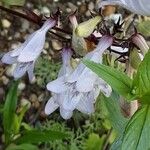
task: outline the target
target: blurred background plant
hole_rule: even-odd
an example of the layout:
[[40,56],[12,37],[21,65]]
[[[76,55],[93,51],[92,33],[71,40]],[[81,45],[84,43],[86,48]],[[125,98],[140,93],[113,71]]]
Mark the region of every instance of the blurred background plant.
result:
[[37,78],[36,81],[39,86],[43,88],[45,88],[47,83],[55,79],[56,79],[58,72],[60,68],[61,64],[60,62],[54,62],[53,60],[49,60],[45,55],[45,57],[41,57],[39,58],[37,63],[36,64],[35,70],[35,74]]

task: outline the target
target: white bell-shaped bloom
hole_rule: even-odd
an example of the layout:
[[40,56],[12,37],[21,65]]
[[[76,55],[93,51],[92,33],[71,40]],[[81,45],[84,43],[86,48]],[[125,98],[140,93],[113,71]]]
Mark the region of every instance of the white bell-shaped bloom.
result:
[[[46,105],[45,110],[45,114],[50,114],[54,111],[59,107],[61,116],[65,119],[69,119],[72,115],[74,110],[76,109],[86,114],[90,114],[95,111],[94,110],[94,104],[101,90],[107,97],[111,95],[111,88],[106,82],[101,79],[94,73],[89,69],[82,63],[79,64],[75,70],[71,74],[72,70],[70,64],[69,59],[66,59],[65,64],[63,60],[63,65],[59,73],[59,77],[55,80],[47,84],[47,89],[52,92],[52,96]],[[107,48],[112,45],[113,39],[111,36],[104,35],[101,39],[96,49],[85,56],[86,59],[89,59],[95,62],[100,63],[102,62],[102,55]],[[68,55],[65,55],[66,58],[69,58]],[[64,72],[60,74],[60,72]]]
[[99,8],[100,8],[106,5],[119,5],[131,11],[131,12],[135,12],[134,13],[143,15],[150,16],[150,2],[149,4],[148,0],[102,0],[104,1],[100,1],[98,4]]
[[62,51],[62,66],[58,74],[58,78],[55,80],[47,84],[47,89],[52,92],[52,96],[48,101],[45,107],[45,114],[49,115],[53,112],[58,108],[60,108],[60,112],[61,116],[65,119],[69,119],[72,115],[73,112],[69,110],[65,110],[65,107],[64,109],[63,104],[66,99],[66,95],[68,91],[67,92],[68,87],[67,83],[66,85],[67,78],[72,72],[73,70],[70,64],[70,60],[72,55],[72,52],[70,48],[64,48]]
[[[94,87],[94,85],[97,81],[98,79],[100,80],[98,76],[89,69],[82,63],[80,63],[73,73],[72,73],[70,77],[69,75],[68,82],[71,83],[75,82],[77,91],[82,92],[87,92],[91,91]],[[102,63],[102,55],[107,48],[111,46],[113,42],[113,38],[111,36],[105,35],[106,36],[102,36],[98,44],[96,49],[93,51],[89,53],[85,56],[85,59],[88,59],[97,63]]]
[[33,72],[34,68],[34,64],[37,59],[42,51],[44,46],[45,40],[45,38],[47,31],[56,25],[56,20],[55,20],[51,18],[51,19],[46,20],[42,27],[41,28],[30,35],[29,36],[23,44],[19,47],[18,48],[7,53],[3,56],[1,61],[4,63],[8,64],[12,64],[16,63],[17,64],[13,74],[14,78],[17,79],[21,77],[27,72],[29,76],[29,79],[31,82],[34,76]]

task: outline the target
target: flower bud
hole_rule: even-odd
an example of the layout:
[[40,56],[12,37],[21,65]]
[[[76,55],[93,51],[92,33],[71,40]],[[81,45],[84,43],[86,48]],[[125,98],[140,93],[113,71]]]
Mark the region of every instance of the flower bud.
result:
[[94,30],[97,24],[100,22],[101,18],[100,16],[96,16],[96,17],[90,19],[84,22],[80,23],[77,27],[75,31],[78,36],[83,37],[88,37]]
[[84,39],[84,38],[77,36],[76,31],[75,33],[76,29],[77,25],[78,27],[78,23],[75,15],[71,15],[69,18],[71,23],[73,27],[72,43],[72,47],[76,53],[80,55],[80,56],[84,56],[86,54],[87,50],[87,45],[85,40]]
[[149,49],[149,47],[146,42],[143,36],[138,33],[137,33],[133,35],[132,35],[131,39],[132,43],[133,43],[140,49],[144,56],[146,54]]

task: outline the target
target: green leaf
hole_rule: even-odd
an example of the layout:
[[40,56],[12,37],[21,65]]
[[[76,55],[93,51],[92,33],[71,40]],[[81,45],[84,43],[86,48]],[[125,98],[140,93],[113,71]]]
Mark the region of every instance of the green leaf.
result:
[[136,112],[130,120],[126,127],[123,138],[123,141],[121,146],[121,150],[149,150],[150,148],[150,141],[149,143],[150,135],[150,106],[148,105],[143,105],[143,107]]
[[132,92],[132,81],[126,74],[115,69],[111,67],[100,64],[95,63],[91,61],[85,60],[84,59],[84,64],[94,72],[101,78],[107,82],[113,89],[121,95],[123,96],[128,100],[129,100],[133,99],[134,95],[130,92]]
[[6,150],[38,150],[37,146],[30,144],[29,144],[23,143],[25,144],[17,145],[12,144],[7,147]]
[[12,123],[12,128],[13,134],[18,134],[21,126],[22,124],[22,120],[25,114],[25,113],[28,109],[28,105],[26,105],[22,107],[22,109],[18,115],[16,114],[14,114],[14,121]]
[[3,2],[7,5],[14,5],[23,6],[25,4],[25,0],[3,0]]
[[127,119],[122,115],[119,104],[119,96],[114,92],[111,93],[113,94],[109,97],[102,96],[101,99],[101,101],[105,104],[107,111],[107,116],[106,116],[109,120],[111,123],[113,128],[117,131],[118,135],[121,135],[124,130],[125,127],[128,121],[128,119]]
[[9,141],[10,136],[12,133],[12,125],[14,121],[16,108],[17,104],[17,92],[18,82],[13,82],[13,83],[9,90],[8,94],[7,94],[5,103],[4,108],[3,119],[3,123],[5,138],[7,144]]
[[[110,150],[120,150],[121,148],[122,141],[123,135],[124,134],[121,135],[115,139],[115,140],[112,145],[111,144]],[[124,130],[123,129],[123,131],[124,131]]]
[[126,118],[122,115],[119,103],[119,98],[120,98],[118,94],[117,93],[113,91],[110,97],[108,98],[103,95],[100,98],[102,107],[104,107],[100,109],[105,109],[106,113],[105,114],[105,118],[108,119],[115,132],[116,133],[117,133],[115,137],[116,138],[112,145],[110,149],[113,150],[118,150],[122,149],[120,148],[121,146],[123,133],[125,129],[126,124],[128,123],[128,119]]
[[28,104],[24,106],[23,107],[19,115],[18,116],[18,126],[19,124],[17,132],[19,132],[22,121],[23,118],[25,114],[28,109]]
[[21,124],[21,128],[22,127],[26,130],[33,130],[33,127],[32,127],[28,124],[24,122],[22,122]]
[[90,134],[88,139],[87,140],[85,144],[85,150],[96,150],[97,149],[98,150],[102,150],[102,146],[104,141],[104,139],[100,138],[99,135],[93,133],[91,134]]
[[20,127],[19,123],[19,119],[17,115],[15,114],[14,113],[14,118],[12,124],[12,128],[11,126],[12,132],[13,134],[17,134],[19,131],[19,127]]
[[23,143],[32,143],[47,142],[53,140],[62,139],[68,136],[67,134],[61,132],[48,130],[42,130],[44,131],[37,130],[33,130],[31,131],[25,131],[22,136],[15,141],[15,143],[20,143],[18,144]]
[[148,52],[145,56],[143,61],[141,63],[139,67],[136,75],[133,81],[133,88],[135,93],[141,101],[145,103],[149,103],[150,105],[150,97],[149,99],[150,95],[150,51],[148,51]]

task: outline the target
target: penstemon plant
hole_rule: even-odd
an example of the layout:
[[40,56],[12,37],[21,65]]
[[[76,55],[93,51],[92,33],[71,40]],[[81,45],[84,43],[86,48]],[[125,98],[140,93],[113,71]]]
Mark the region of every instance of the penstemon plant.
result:
[[[72,28],[72,31],[67,31],[59,26],[63,14],[59,9],[49,17],[39,16],[30,10],[22,7],[24,13],[0,6],[0,9],[14,15],[25,19],[40,26],[39,29],[34,32],[26,38],[25,42],[19,47],[4,54],[1,59],[2,63],[9,64],[9,65],[16,64],[13,74],[14,79],[17,80],[24,76],[27,72],[30,83],[36,78],[34,75],[34,67],[38,58],[41,54],[43,49],[47,33],[53,35],[63,43],[63,47],[61,50],[62,65],[56,79],[47,83],[46,89],[51,92],[51,97],[47,102],[44,110],[46,115],[50,115],[59,108],[61,117],[66,120],[74,116],[74,111],[77,110],[84,114],[90,115],[95,113],[95,104],[98,98],[102,99],[106,104],[109,114],[109,118],[112,125],[118,134],[110,149],[115,150],[146,150],[150,149],[150,145],[149,141],[150,137],[150,67],[150,56],[149,47],[144,37],[132,24],[133,22],[129,25],[119,16],[110,19],[103,14],[107,5],[112,6],[119,5],[128,9],[134,13],[142,15],[150,16],[150,3],[145,0],[104,0],[97,3],[99,10],[96,14],[92,14],[93,17],[86,21],[79,23],[76,11],[70,14],[67,18]],[[36,129],[32,129],[21,134],[19,132],[24,114],[27,110],[27,107],[23,108],[22,116],[19,116],[15,113],[17,104],[17,82],[11,88],[7,96],[3,112],[4,117],[3,122],[5,138],[5,142],[9,149],[11,143],[20,144],[21,147],[27,146],[31,147],[35,145],[23,145],[23,143],[36,143],[56,139],[64,138],[66,135],[60,132],[50,131],[39,131]],[[128,113],[126,118],[120,113],[119,118],[115,117],[115,111],[120,111],[119,104],[113,111],[113,106],[111,102],[115,99],[113,95],[118,94],[118,101],[128,102],[134,105]],[[130,34],[126,34],[131,27],[133,27]],[[124,105],[120,107],[126,109]]]

